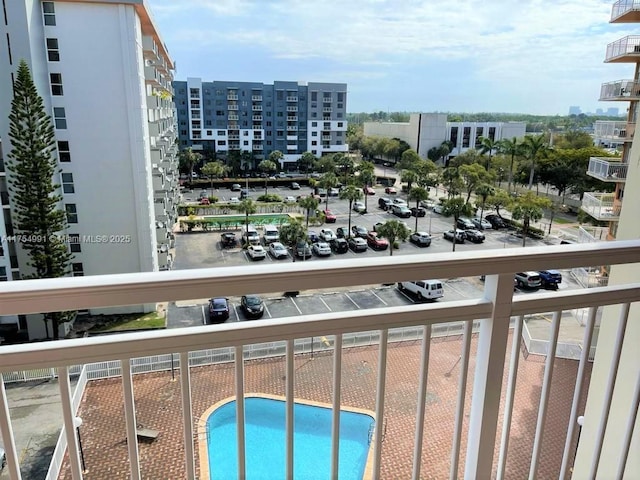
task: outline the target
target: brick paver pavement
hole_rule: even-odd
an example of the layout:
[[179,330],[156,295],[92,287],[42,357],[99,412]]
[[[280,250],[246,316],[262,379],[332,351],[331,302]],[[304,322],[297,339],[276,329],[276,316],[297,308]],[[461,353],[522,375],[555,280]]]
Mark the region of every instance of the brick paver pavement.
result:
[[[136,374],[134,386],[138,425],[159,430],[160,436],[151,443],[139,443],[142,478],[152,480],[171,480],[185,478],[181,399],[179,381],[171,381],[171,373]],[[388,353],[382,462],[382,479],[410,479],[416,415],[418,379],[421,348],[421,342],[405,342],[390,345]],[[79,414],[83,419],[82,438],[87,468],[86,479],[127,479],[129,474],[121,379],[94,380],[88,384]],[[421,475],[425,479],[448,478],[449,472],[461,348],[460,337],[434,340],[431,347]],[[544,357],[527,356],[521,352],[506,474],[506,478],[526,478],[528,474],[544,368]],[[538,478],[557,478],[565,439],[578,362],[570,360],[556,359]],[[342,404],[375,411],[375,398],[378,350],[376,346],[344,349],[343,353],[342,376]],[[234,364],[192,368],[191,375],[194,434],[199,417],[211,405],[234,394]],[[332,355],[324,353],[312,359],[307,355],[295,358],[295,397],[331,403]],[[245,362],[245,392],[285,395],[285,364],[283,358]],[[463,473],[469,409],[472,391],[476,341],[474,337],[472,345],[459,473]],[[72,479],[66,461],[59,479]],[[504,401],[508,369],[505,367],[502,406]],[[498,438],[494,460],[494,473],[497,464]],[[503,424],[501,411],[498,432]],[[199,471],[199,458],[195,465]]]

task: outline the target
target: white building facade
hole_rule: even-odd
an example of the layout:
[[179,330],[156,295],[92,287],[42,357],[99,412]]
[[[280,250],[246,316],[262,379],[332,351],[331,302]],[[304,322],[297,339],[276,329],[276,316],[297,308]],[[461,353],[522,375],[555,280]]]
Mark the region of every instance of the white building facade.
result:
[[[89,0],[56,2],[23,0],[4,4],[6,21],[0,26],[1,34],[9,40],[0,49],[0,90],[11,93],[13,79],[20,60],[24,59],[31,69],[35,84],[54,122],[60,177],[53,179],[62,186],[63,208],[67,211],[69,247],[74,254],[73,276],[138,272],[150,272],[170,268],[171,229],[177,218],[178,188],[176,134],[172,82],[174,65],[155,25],[148,6],[144,0],[119,0],[108,2]],[[2,245],[14,259],[7,280],[17,279],[29,273],[25,268],[27,258],[17,245]],[[2,195],[4,218],[0,230],[9,235],[14,231],[10,221],[11,195]],[[0,118],[0,133],[5,154],[11,150],[7,115]],[[10,111],[11,94],[0,96],[0,111]],[[43,338],[43,331],[29,327],[29,338]],[[121,311],[152,310],[155,305],[130,307]],[[2,179],[0,188],[6,188],[6,179]]]

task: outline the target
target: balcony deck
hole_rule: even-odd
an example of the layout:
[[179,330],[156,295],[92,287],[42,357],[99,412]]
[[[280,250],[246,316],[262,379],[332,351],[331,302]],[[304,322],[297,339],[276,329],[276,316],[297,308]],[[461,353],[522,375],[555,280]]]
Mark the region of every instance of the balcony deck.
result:
[[605,62],[610,63],[635,63],[640,61],[640,35],[629,35],[607,45],[605,58]]
[[[342,404],[375,410],[376,426],[372,433],[373,463],[370,478],[419,477],[447,471],[469,478],[533,478],[566,477],[575,451],[576,423],[588,384],[590,348],[583,348],[579,362],[555,359],[563,312],[579,308],[640,302],[640,283],[513,296],[513,271],[571,268],[598,262],[609,265],[640,263],[640,241],[628,241],[512,249],[323,262],[279,264],[266,269],[259,266],[9,282],[0,290],[0,315],[28,314],[46,310],[66,310],[206,298],[213,292],[224,296],[281,291],[356,286],[363,282],[380,283],[421,278],[427,270],[432,278],[453,278],[488,274],[482,298],[309,315],[297,317],[11,346],[0,348],[0,372],[57,367],[64,429],[51,471],[54,479],[68,444],[64,477],[83,478],[75,417],[82,415],[83,444],[90,476],[98,479],[110,464],[109,478],[201,478],[194,424],[203,411],[218,399],[253,392],[284,394],[291,408],[295,397],[308,397],[333,404],[331,466],[337,473],[339,413]],[[547,315],[550,321],[546,360],[519,354],[524,316],[535,313]],[[82,392],[70,395],[69,372],[72,366],[110,361],[121,368],[108,367],[114,379],[90,381],[81,403]],[[0,381],[0,429],[7,452],[9,479],[21,479],[4,383]],[[132,376],[132,360],[170,354],[177,361],[164,372]],[[435,325],[465,322],[461,341],[452,342],[430,340]],[[297,355],[296,342],[311,337],[323,337],[324,351],[311,360],[309,354]],[[245,466],[243,402],[237,402],[237,426],[240,478]],[[189,352],[214,351],[222,365],[203,367],[189,361]],[[293,473],[292,413],[288,414],[285,466]],[[402,344],[391,341],[402,328],[418,329],[423,338]],[[136,442],[139,425],[161,432],[153,444]],[[597,309],[591,308],[582,345],[591,345]],[[353,333],[372,336],[371,347],[353,346]],[[259,343],[270,358],[256,359],[251,354]],[[88,370],[84,368],[77,385],[87,385]],[[629,310],[618,328],[624,332]],[[478,335],[472,335],[473,321],[478,323]],[[624,443],[620,451],[628,453],[631,443]],[[613,386],[615,370],[607,380]],[[173,368],[177,381],[170,381]]]
[[613,23],[640,23],[640,0],[618,0],[613,4],[610,22]]
[[587,173],[590,176],[606,182],[622,183],[626,181],[628,166],[627,164],[623,163],[621,158],[599,157],[591,157],[589,161]]

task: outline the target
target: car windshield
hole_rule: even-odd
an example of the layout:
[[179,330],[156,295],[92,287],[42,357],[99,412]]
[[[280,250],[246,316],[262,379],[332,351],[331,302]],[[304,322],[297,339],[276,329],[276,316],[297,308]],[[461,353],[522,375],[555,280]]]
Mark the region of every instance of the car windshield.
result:
[[226,301],[223,299],[214,299],[212,302],[214,309],[219,310],[226,309]]
[[249,306],[259,306],[262,302],[260,298],[256,296],[247,296],[246,299],[246,304]]

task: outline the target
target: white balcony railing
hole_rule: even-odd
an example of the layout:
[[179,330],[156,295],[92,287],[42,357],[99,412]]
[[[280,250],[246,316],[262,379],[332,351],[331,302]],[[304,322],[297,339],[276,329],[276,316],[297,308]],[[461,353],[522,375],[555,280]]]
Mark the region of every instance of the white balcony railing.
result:
[[582,202],[581,209],[597,220],[606,221],[614,221],[619,219],[621,207],[620,204],[615,204],[615,198],[613,193],[589,192],[584,194]]
[[617,81],[602,84],[599,101],[612,101],[619,100],[623,101],[638,100],[640,99],[640,82],[636,82],[632,80],[621,80]]
[[637,23],[640,19],[640,0],[618,0],[613,4],[611,17],[610,21],[613,23],[618,22],[632,22]]
[[620,158],[596,157],[591,157],[589,161],[587,173],[589,175],[603,181],[619,183],[626,180],[628,165],[622,162]]
[[640,56],[640,35],[630,35],[611,43],[607,45],[605,60],[605,62],[636,62]]
[[[44,311],[61,311],[208,298],[213,291],[219,296],[357,286],[366,278],[368,283],[383,283],[422,278],[427,270],[432,278],[451,278],[487,275],[482,298],[295,317],[19,345],[3,346],[0,350],[0,373],[9,377],[11,372],[55,368],[59,380],[63,422],[62,444],[68,444],[68,466],[74,479],[83,479],[75,418],[82,393],[71,395],[69,374],[83,363],[80,385],[85,386],[90,365],[96,362],[112,362],[121,376],[124,416],[116,418],[106,411],[110,426],[122,420],[127,449],[94,446],[93,460],[117,464],[125,454],[132,480],[142,478],[137,437],[138,416],[144,417],[146,408],[157,408],[157,403],[135,405],[133,372],[139,358],[171,358],[179,372],[179,395],[183,398],[178,426],[184,445],[163,449],[153,468],[164,469],[165,474],[145,475],[150,478],[200,478],[194,441],[205,442],[204,435],[194,436],[194,408],[190,394],[198,386],[198,376],[191,377],[192,352],[224,351],[225,359],[236,367],[227,375],[236,399],[236,424],[238,473],[229,476],[243,478],[246,463],[244,398],[248,379],[244,374],[253,346],[267,343],[283,363],[277,382],[286,394],[286,446],[283,461],[288,479],[294,476],[293,438],[294,388],[297,339],[325,338],[324,349],[333,363],[333,370],[318,370],[318,380],[329,378],[332,401],[331,478],[337,478],[342,390],[349,392],[350,384],[343,381],[342,361],[355,332],[367,332],[377,347],[377,368],[362,362],[360,375],[372,375],[368,384],[375,412],[375,427],[370,431],[371,459],[365,478],[380,478],[382,470],[395,479],[400,467],[412,478],[421,478],[421,471],[430,471],[430,456],[423,452],[423,443],[437,445],[439,434],[424,416],[432,409],[426,383],[436,381],[430,369],[431,334],[434,325],[462,325],[463,338],[458,367],[460,374],[451,431],[450,477],[504,479],[508,451],[518,367],[520,339],[525,315],[553,312],[535,431],[528,471],[510,473],[513,478],[539,478],[545,430],[559,428],[544,422],[550,400],[558,333],[563,312],[576,308],[623,305],[617,342],[609,362],[617,362],[624,343],[624,333],[631,303],[640,301],[640,283],[581,290],[568,290],[513,296],[513,275],[515,271],[578,267],[592,263],[594,258],[609,265],[640,263],[640,241],[465,252],[284,264],[147,273],[4,282],[0,291],[0,315],[32,314]],[[571,412],[563,420],[568,426],[562,454],[552,478],[566,478],[573,461],[577,437],[576,424],[581,399],[588,386],[586,370],[591,349],[583,347],[577,372]],[[405,327],[417,332],[422,351],[414,358],[402,357],[405,367],[402,392],[386,392],[387,366],[399,354],[388,348],[388,341]],[[0,433],[4,441],[9,479],[22,479],[4,383],[0,381]],[[385,400],[397,394],[417,400],[403,402],[402,416],[416,419],[401,429],[392,409],[385,409]],[[591,308],[582,345],[591,345],[597,308]],[[619,471],[624,471],[632,439],[628,434],[620,445]],[[592,453],[591,479],[596,477],[602,444],[597,442]],[[471,408],[465,413],[467,374],[472,377]],[[471,348],[473,322],[479,326],[476,347]],[[514,324],[510,361],[507,357],[510,323]],[[612,396],[606,396],[602,416],[608,416]],[[87,416],[83,425],[100,437],[100,426],[87,424]],[[609,374],[607,386],[615,383],[618,364]],[[502,394],[504,368],[508,369],[506,391]],[[96,410],[86,396],[82,407]],[[398,464],[398,451],[407,460]],[[56,469],[63,454],[56,453]],[[215,390],[223,387],[222,376]],[[154,449],[144,449],[146,458]],[[519,425],[518,439],[524,433]],[[471,358],[476,368],[469,368]],[[206,457],[199,462],[206,467]]]

